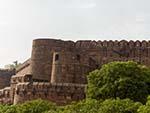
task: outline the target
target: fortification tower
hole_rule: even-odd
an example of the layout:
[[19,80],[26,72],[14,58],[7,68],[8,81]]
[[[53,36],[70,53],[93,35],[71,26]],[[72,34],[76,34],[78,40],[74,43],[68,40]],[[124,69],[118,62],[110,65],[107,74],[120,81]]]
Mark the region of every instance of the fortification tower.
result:
[[[66,74],[65,72],[62,72],[62,65],[64,65],[67,61],[68,60],[63,60],[67,58],[67,56],[64,56],[68,50],[70,48],[74,49],[74,42],[70,41],[65,41],[53,39],[38,39],[33,41],[33,46],[31,60],[31,73],[33,76],[33,80],[36,81],[45,81],[50,82],[52,77],[52,82],[62,82],[60,81],[68,82],[66,81],[65,81],[64,76],[60,76]],[[52,74],[54,75],[53,77],[51,76]],[[52,71],[53,68],[53,73]]]
[[33,41],[32,51],[31,62],[31,73],[33,77],[33,80],[36,81],[48,81],[46,82],[50,81],[51,77],[52,60],[52,54],[53,56],[52,49],[54,46],[55,48],[55,40],[51,39],[37,39]]
[[69,47],[71,48],[67,48],[62,51],[56,52],[53,53],[53,61],[52,70],[51,83],[79,83],[83,84],[86,83],[86,79],[84,75],[89,69],[89,66],[87,64],[86,65],[84,61],[86,58],[86,56],[82,56],[84,55],[80,54],[80,51],[76,50],[76,48]]
[[53,53],[52,73],[51,78],[51,83],[75,83],[76,75],[79,74],[80,74],[76,69],[75,71],[75,66],[80,63],[76,60],[78,59],[78,60],[80,59],[78,53],[78,52],[75,47],[75,43],[70,41],[64,41],[64,45],[62,46],[61,47],[61,48],[56,50],[55,48],[55,51]]

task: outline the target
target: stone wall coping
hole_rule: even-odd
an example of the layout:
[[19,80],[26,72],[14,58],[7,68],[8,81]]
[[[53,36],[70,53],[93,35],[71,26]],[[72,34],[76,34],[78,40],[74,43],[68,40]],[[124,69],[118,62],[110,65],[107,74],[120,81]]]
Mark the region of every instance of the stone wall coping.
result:
[[85,87],[86,85],[85,84],[81,84],[69,83],[59,83],[53,84],[55,83],[51,84],[53,83],[43,82],[33,82],[32,84],[29,82],[25,82],[23,83],[18,83],[17,86],[24,85],[29,85],[30,84],[34,86],[38,85],[41,86],[39,85],[52,86],[68,86],[75,87],[73,86],[78,87]]
[[5,87],[4,90],[10,90],[12,88],[10,87]]
[[20,75],[13,75],[12,78],[21,77],[27,76],[28,75],[32,75],[30,74],[24,74]]

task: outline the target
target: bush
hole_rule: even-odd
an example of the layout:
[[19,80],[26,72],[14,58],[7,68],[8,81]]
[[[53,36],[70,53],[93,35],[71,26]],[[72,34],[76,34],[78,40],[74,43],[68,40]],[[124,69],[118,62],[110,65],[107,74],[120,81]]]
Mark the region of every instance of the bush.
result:
[[143,66],[131,61],[127,61],[129,62],[114,62],[107,64],[103,65],[101,69],[100,70],[96,70],[92,72],[88,75],[88,79],[87,96],[88,98],[97,99],[101,99],[116,98],[118,97],[122,99],[129,98],[135,101],[138,101],[143,103],[146,102],[146,99],[150,91],[150,69],[145,66]]
[[141,106],[138,110],[138,113],[150,113],[150,97],[149,95],[146,105]]
[[132,100],[128,99],[122,99],[124,100],[118,99],[109,99],[105,100],[104,102],[102,102],[100,107],[98,111],[96,112],[101,113],[137,113],[137,110],[142,104],[138,102],[133,102]]
[[26,102],[23,104],[18,105],[18,113],[42,113],[49,110],[56,111],[56,105],[47,101],[39,99],[38,100],[30,101]]
[[[43,100],[39,99],[37,100],[29,101],[22,104],[14,105],[0,105],[0,113],[58,113],[56,112],[57,110],[57,106],[54,104],[50,102]],[[48,111],[50,112],[45,112]]]
[[[137,113],[137,110],[142,104],[138,102],[135,102],[129,99],[123,99],[123,100],[116,98],[118,99],[107,99],[104,101],[103,102],[101,101],[90,99],[85,100],[71,104],[71,105],[66,106],[61,110],[57,111],[57,113]],[[48,112],[46,113],[50,113],[52,112]]]
[[13,105],[9,106],[10,105],[0,105],[0,113],[17,113],[17,106]]
[[[139,106],[143,105],[142,104],[138,102],[133,102],[133,101],[129,99],[125,99],[123,100],[116,98],[118,99],[106,99],[105,101],[99,100],[89,99],[83,100],[79,102],[75,102],[69,105],[65,106],[56,106],[53,104],[49,102],[41,100],[36,100],[28,102],[25,102],[24,104],[8,106],[6,105],[0,105],[0,113],[137,113],[137,109],[140,107],[140,109],[138,113],[149,113],[147,112],[140,112],[144,109],[143,108]],[[149,109],[149,106],[148,108],[145,109]]]
[[89,100],[85,100],[71,104],[72,105],[65,106],[63,111],[59,113],[97,113],[98,110],[100,106],[100,101],[95,100],[91,99],[87,99]]

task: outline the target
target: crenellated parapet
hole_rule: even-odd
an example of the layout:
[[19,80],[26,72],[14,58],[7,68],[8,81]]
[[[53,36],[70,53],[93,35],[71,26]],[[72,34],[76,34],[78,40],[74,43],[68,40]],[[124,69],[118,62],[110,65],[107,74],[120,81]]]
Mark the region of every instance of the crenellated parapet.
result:
[[12,104],[12,102],[10,96],[10,92],[11,88],[9,87],[5,87],[5,88],[0,90],[0,104]]
[[[55,39],[37,39],[33,41],[33,47],[41,47],[41,48],[48,47],[48,49],[51,45],[51,48],[63,47],[63,49],[66,48],[86,48],[88,49],[93,48],[106,47],[121,46],[119,47],[123,46],[127,46],[129,45],[133,47],[149,47],[150,45],[150,41],[142,40],[143,41],[137,40],[136,41],[130,40],[131,41],[121,40],[122,41],[114,40],[115,41],[111,40],[103,40],[105,41],[97,40],[99,41],[91,40],[79,40],[75,42],[71,41],[66,41]],[[42,44],[42,47],[41,46]]]
[[54,84],[42,82],[34,82],[33,84],[29,83],[21,83],[17,84],[16,90],[14,98],[14,104],[21,103],[28,100],[38,99],[39,98],[49,100],[55,102],[60,105],[63,105],[71,102],[72,101],[77,101],[85,98],[85,85],[83,84],[74,84],[68,83],[58,84]]
[[15,84],[27,82],[32,82],[32,75],[28,74],[24,74],[26,75],[15,75],[11,77],[11,84]]
[[120,47],[125,46],[129,46],[134,48],[135,47],[150,47],[150,41],[144,41],[146,40],[140,41],[139,40],[133,41],[131,40],[129,41],[124,40],[118,41],[117,40],[113,41],[112,40],[106,41],[108,40],[100,41],[101,40],[97,41],[86,40],[83,40],[75,42],[75,47],[80,48],[89,48],[87,49],[93,48],[106,47],[107,48],[116,46]]

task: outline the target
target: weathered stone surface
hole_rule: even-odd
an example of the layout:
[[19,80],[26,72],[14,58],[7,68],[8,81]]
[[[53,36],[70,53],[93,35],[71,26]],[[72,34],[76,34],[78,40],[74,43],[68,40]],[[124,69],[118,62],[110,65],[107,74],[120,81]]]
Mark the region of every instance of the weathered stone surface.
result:
[[4,69],[6,70],[2,69],[0,71],[0,89],[2,89],[2,88],[10,86],[10,82],[11,76],[15,74],[15,70],[10,70]]

